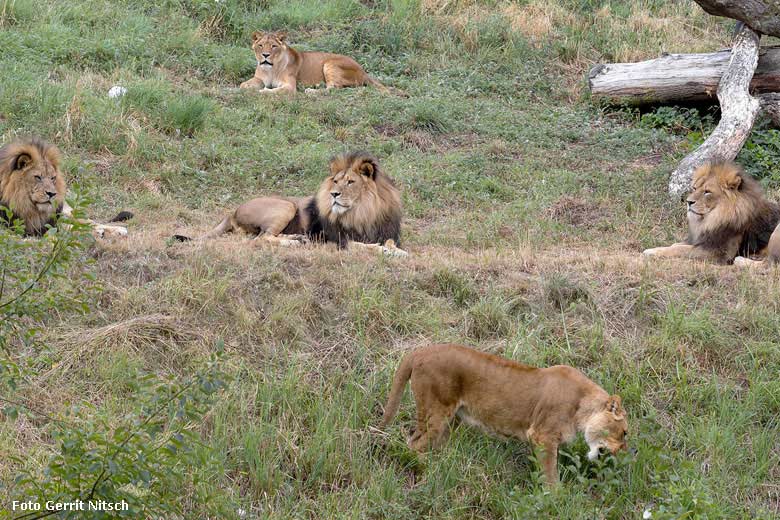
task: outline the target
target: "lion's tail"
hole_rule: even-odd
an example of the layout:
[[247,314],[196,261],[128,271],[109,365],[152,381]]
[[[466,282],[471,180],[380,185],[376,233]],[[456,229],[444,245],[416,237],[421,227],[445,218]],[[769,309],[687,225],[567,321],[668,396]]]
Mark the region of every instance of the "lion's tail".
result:
[[233,218],[232,216],[228,216],[223,219],[217,226],[207,233],[198,239],[201,240],[215,238],[222,235],[226,233],[232,232],[235,228]]
[[380,424],[380,428],[385,428],[397,413],[405,387],[411,376],[414,357],[415,352],[410,352],[404,356],[394,376],[388,400],[385,406],[383,416]]
[[109,221],[109,223],[124,222],[134,218],[134,214],[131,211],[121,210],[115,217]]
[[403,97],[408,97],[407,93],[399,89],[393,87],[389,87],[383,84],[377,80],[367,75],[367,82],[384,93],[389,94],[394,94]]
[[[234,222],[232,216],[227,216],[217,226],[207,233],[195,239],[199,241],[214,238],[226,233],[232,232],[235,228]],[[185,235],[177,235],[172,235],[172,239],[182,242],[192,241],[193,239]]]

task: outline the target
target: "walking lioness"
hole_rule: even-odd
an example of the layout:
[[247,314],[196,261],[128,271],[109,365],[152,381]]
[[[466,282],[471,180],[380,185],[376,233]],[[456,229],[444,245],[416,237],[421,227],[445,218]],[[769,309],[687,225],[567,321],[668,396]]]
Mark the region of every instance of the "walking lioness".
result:
[[559,445],[569,442],[581,431],[589,447],[588,458],[594,461],[604,449],[612,453],[626,448],[627,427],[626,414],[618,395],[610,395],[581,372],[569,366],[560,365],[547,368],[535,368],[466,347],[452,344],[434,344],[408,353],[403,359],[395,375],[381,425],[382,429],[390,422],[397,412],[406,383],[410,378],[417,409],[417,423],[415,432],[408,441],[411,448],[420,451],[440,445],[452,417],[456,415],[467,422],[498,435],[530,440],[540,452],[539,456],[548,484],[558,483],[557,452]]

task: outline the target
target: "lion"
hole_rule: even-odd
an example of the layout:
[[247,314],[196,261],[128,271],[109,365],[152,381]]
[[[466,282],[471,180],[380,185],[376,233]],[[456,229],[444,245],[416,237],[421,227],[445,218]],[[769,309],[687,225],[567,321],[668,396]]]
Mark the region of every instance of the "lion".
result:
[[610,394],[573,367],[561,365],[544,368],[536,368],[457,344],[435,344],[412,351],[404,356],[395,374],[380,426],[383,430],[397,413],[406,384],[410,380],[416,406],[416,429],[408,440],[409,447],[419,452],[439,446],[445,438],[449,423],[454,416],[499,436],[530,440],[539,453],[539,457],[548,485],[558,484],[557,453],[559,445],[572,441],[578,432],[582,432],[589,447],[588,458],[593,461],[606,450],[614,454],[627,448],[628,424],[620,396]]
[[689,227],[689,235],[686,241],[666,247],[660,247],[644,250],[643,256],[697,259],[722,264],[730,264],[738,257],[765,256],[770,237],[780,221],[780,206],[766,198],[759,183],[733,162],[707,163],[695,170],[692,181],[692,191],[687,199],[687,215]]
[[[23,222],[25,236],[42,236],[50,226],[56,226],[59,214],[72,217],[73,211],[65,200],[67,188],[64,176],[60,169],[61,155],[57,147],[38,138],[34,137],[15,141],[0,148],[0,222],[10,224],[16,220]],[[97,237],[112,236],[122,237],[127,235],[127,229],[121,226],[103,225],[87,220],[81,220],[91,226],[93,232]],[[132,213],[123,211],[111,222],[116,222],[132,218]]]
[[298,51],[287,45],[286,34],[282,32],[270,33],[254,32],[252,36],[252,48],[256,55],[257,65],[254,77],[242,83],[239,88],[256,89],[263,93],[282,92],[294,93],[298,84],[315,86],[325,82],[326,89],[371,85],[388,93],[390,89],[368,75],[355,60],[347,56],[331,53]]
[[[405,256],[409,253],[400,249],[400,228],[402,216],[402,207],[400,193],[393,180],[384,173],[375,157],[365,152],[352,152],[333,157],[329,162],[330,174],[322,183],[316,195],[300,198],[275,196],[255,198],[241,205],[230,215],[225,218],[213,229],[197,240],[210,239],[235,230],[241,230],[255,236],[255,241],[288,246],[298,245],[308,240],[336,243],[339,248],[345,248],[349,245],[376,250],[395,256]],[[182,235],[174,235],[175,240],[186,241],[191,239]]]

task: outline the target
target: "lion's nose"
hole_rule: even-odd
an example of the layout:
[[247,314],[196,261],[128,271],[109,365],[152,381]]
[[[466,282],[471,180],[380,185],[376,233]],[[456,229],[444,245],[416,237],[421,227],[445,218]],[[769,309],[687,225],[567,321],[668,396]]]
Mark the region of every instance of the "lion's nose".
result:
[[51,192],[47,191],[46,194],[47,195],[49,199],[53,199],[56,195],[56,192]]
[[262,53],[262,55],[263,57],[268,58],[270,55],[270,53]]
[[332,191],[331,194],[333,198],[338,198],[336,197],[340,196],[341,192],[336,191]]

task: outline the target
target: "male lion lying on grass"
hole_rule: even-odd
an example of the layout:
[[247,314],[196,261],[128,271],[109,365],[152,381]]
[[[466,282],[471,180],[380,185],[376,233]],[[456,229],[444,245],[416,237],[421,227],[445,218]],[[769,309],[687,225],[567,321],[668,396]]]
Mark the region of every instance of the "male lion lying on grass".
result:
[[[298,198],[292,197],[260,197],[244,203],[212,230],[197,240],[202,240],[216,237],[239,229],[256,236],[255,240],[287,246],[298,245],[307,240],[336,243],[340,249],[349,245],[378,250],[393,256],[408,256],[407,252],[399,249],[402,212],[400,193],[391,178],[384,174],[374,157],[364,152],[356,152],[337,156],[330,160],[330,175],[324,180],[315,196]],[[182,235],[174,235],[175,240],[186,241],[191,239]]]
[[689,232],[687,240],[670,246],[647,249],[642,253],[646,256],[697,259],[723,264],[738,264],[753,263],[747,257],[754,255],[758,257],[768,256],[771,261],[776,261],[780,256],[780,235],[770,242],[770,237],[780,221],[780,207],[766,198],[759,183],[732,162],[702,165],[693,174],[692,191],[687,200]]
[[467,422],[499,435],[530,440],[541,452],[539,456],[548,484],[558,483],[557,451],[560,444],[570,442],[578,432],[583,432],[589,448],[588,458],[594,461],[604,449],[613,453],[626,448],[627,422],[620,396],[609,394],[579,371],[569,366],[560,365],[547,368],[535,368],[459,345],[436,344],[415,350],[405,355],[395,375],[380,427],[385,428],[397,412],[406,383],[410,380],[417,408],[417,428],[408,442],[412,449],[419,451],[438,446],[444,438],[450,420],[456,415]]
[[[65,200],[67,188],[64,177],[59,168],[61,157],[58,148],[37,138],[31,138],[12,142],[0,148],[0,207],[9,209],[11,213],[11,222],[18,219],[24,223],[25,234],[29,236],[41,236],[47,231],[47,225],[54,226],[58,215],[72,216],[72,210]],[[127,235],[126,227],[101,224],[86,220],[91,227],[94,235],[101,238],[106,236],[123,237]],[[133,217],[131,213],[123,211],[111,222],[127,220]],[[5,211],[0,210],[0,222],[7,224]]]
[[255,32],[252,36],[252,48],[256,55],[257,65],[254,77],[242,83],[239,88],[257,89],[264,93],[281,92],[295,93],[297,84],[316,86],[325,82],[326,89],[372,85],[386,92],[390,90],[375,79],[371,78],[355,60],[343,55],[321,52],[308,52],[298,51],[286,45],[286,33],[269,33]]

